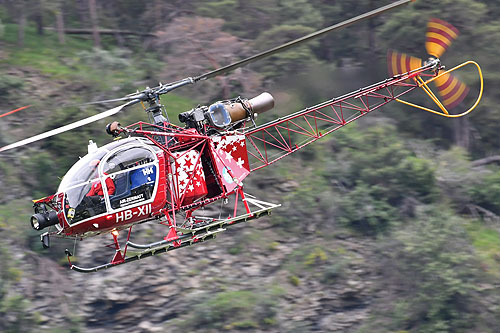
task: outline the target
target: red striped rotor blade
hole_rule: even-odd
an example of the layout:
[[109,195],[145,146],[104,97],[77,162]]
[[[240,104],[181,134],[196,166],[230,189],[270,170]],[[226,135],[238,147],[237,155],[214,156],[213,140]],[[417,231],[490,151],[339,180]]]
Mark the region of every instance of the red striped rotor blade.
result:
[[387,54],[388,70],[391,77],[398,74],[402,74],[418,68],[422,67],[422,60],[418,58],[402,53],[393,50],[389,50]]
[[451,45],[452,41],[458,37],[459,33],[458,29],[449,23],[435,18],[432,18],[428,23],[426,37],[426,49],[428,54],[437,58],[440,58],[447,48]]
[[0,119],[1,118],[14,113],[22,110],[27,108],[31,106],[32,105],[26,105],[28,106],[24,106],[19,108],[5,113],[0,115]]
[[461,103],[467,95],[470,89],[462,82],[458,78],[448,73],[434,80],[437,87],[439,93],[441,97],[442,101],[446,108],[451,109],[455,107]]

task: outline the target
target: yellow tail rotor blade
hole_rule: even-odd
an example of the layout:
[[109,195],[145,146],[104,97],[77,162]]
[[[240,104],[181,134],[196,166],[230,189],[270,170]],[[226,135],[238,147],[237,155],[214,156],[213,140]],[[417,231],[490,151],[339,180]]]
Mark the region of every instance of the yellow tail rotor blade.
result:
[[447,22],[434,18],[429,21],[427,29],[426,38],[426,49],[428,54],[437,58],[440,58],[447,48],[451,45],[452,41],[458,37],[459,31],[454,26]]

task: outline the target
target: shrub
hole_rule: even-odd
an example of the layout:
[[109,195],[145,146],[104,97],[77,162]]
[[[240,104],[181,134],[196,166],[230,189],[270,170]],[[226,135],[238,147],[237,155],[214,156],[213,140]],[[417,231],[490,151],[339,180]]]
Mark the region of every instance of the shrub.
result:
[[222,329],[250,329],[263,328],[277,323],[275,318],[277,311],[276,309],[277,305],[273,295],[256,293],[252,291],[226,291],[215,294],[211,298],[207,295],[200,300],[194,307],[192,315],[184,321],[180,323],[181,328],[188,329],[192,329],[201,328],[205,329],[209,328]]
[[[0,97],[6,98],[7,97],[12,93],[12,91],[22,88],[23,84],[23,81],[19,78],[15,77],[11,75],[3,75],[1,76],[0,77]],[[0,26],[0,35],[1,33],[1,24]]]
[[381,198],[380,191],[385,191],[378,186],[372,186],[359,182],[355,189],[342,196],[338,203],[338,219],[340,223],[360,233],[367,235],[375,235],[387,231],[392,222],[396,221],[398,216],[398,211],[386,201]]
[[473,201],[479,205],[499,215],[500,213],[500,171],[497,171],[484,177],[483,181],[475,187],[471,188],[471,196]]
[[103,71],[124,70],[131,66],[131,61],[127,58],[131,52],[125,49],[115,49],[110,51],[97,48],[95,48],[91,51],[80,51],[77,55],[82,63],[87,65],[96,70]]
[[473,313],[481,313],[480,297],[477,293],[476,285],[481,279],[474,255],[467,243],[467,234],[462,226],[463,221],[442,207],[435,207],[430,211],[421,213],[416,221],[402,230],[397,231],[394,235],[396,242],[386,243],[384,251],[387,260],[381,263],[381,270],[385,276],[383,288],[387,288],[388,299],[386,301],[393,307],[392,311],[385,311],[394,315],[390,319],[389,330],[402,329],[425,332],[449,332],[462,331],[475,325]]
[[300,278],[295,275],[290,275],[288,279],[290,283],[294,286],[298,286],[300,283]]
[[323,270],[323,275],[321,281],[326,284],[332,284],[336,282],[336,281],[344,276],[345,276],[347,268],[347,261],[344,259],[338,259],[338,260],[326,267],[324,271]]

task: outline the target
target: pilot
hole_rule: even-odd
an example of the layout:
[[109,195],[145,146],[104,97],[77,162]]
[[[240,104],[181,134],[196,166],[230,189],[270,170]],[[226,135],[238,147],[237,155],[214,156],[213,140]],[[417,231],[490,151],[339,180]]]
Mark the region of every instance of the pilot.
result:
[[[76,215],[80,215],[82,219],[83,218],[87,218],[99,214],[104,213],[106,209],[104,203],[103,199],[104,193],[101,181],[98,177],[99,177],[97,169],[100,163],[100,160],[96,159],[91,161],[88,165],[91,172],[89,177],[92,179],[97,179],[91,184],[91,188],[83,198],[81,202],[76,208]],[[106,177],[105,181],[106,183],[107,192],[110,196],[115,193],[115,185],[113,181],[110,177]],[[104,175],[108,175],[105,172]]]
[[[104,193],[103,192],[102,184],[100,180],[96,180],[92,185],[91,188],[87,194],[85,195],[88,197],[98,196],[103,197]],[[106,177],[105,181],[108,194],[109,195],[110,195],[114,194],[115,190],[115,185],[113,181],[110,177]],[[97,160],[93,160],[89,163],[89,167],[92,168],[93,173],[95,177],[93,178],[98,178],[97,172],[97,168],[100,164],[100,160],[95,159]],[[108,175],[105,172],[104,175]]]

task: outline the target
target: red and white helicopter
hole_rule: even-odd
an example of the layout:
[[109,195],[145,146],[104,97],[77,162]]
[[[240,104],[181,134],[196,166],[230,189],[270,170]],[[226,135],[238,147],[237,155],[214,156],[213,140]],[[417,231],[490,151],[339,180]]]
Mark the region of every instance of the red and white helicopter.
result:
[[[179,115],[179,120],[186,126],[180,127],[170,123],[160,100],[160,96],[180,87],[208,79],[318,37],[327,33],[408,3],[415,0],[401,0],[232,64],[201,75],[147,89],[109,102],[125,101],[125,103],[99,114],[0,148],[1,152],[37,141],[113,115],[134,104],[142,103],[149,115],[150,123],[140,122],[127,126],[114,122],[105,127],[109,135],[125,137],[100,147],[90,141],[87,155],[80,159],[65,175],[56,193],[33,202],[35,213],[30,219],[33,229],[53,228],[40,236],[44,247],[49,247],[49,236],[79,239],[110,232],[114,242],[115,254],[108,263],[88,268],[79,267],[71,263],[71,253],[66,251],[71,269],[81,272],[93,272],[212,239],[230,226],[268,214],[279,205],[258,200],[243,191],[243,181],[250,173],[273,163],[392,101],[396,101],[446,117],[459,117],[468,113],[477,106],[482,95],[483,85],[480,67],[471,60],[445,72],[439,58],[457,35],[457,30],[448,23],[438,20],[430,20],[428,27],[426,47],[431,57],[426,61],[395,52],[389,52],[391,77],[366,87],[261,125],[255,123],[256,116],[273,108],[275,99],[267,92],[251,99],[238,98],[216,102],[208,106],[200,106]],[[476,102],[466,111],[459,114],[450,114],[448,109],[462,102],[468,90],[451,72],[466,65],[476,65],[480,79],[480,91]],[[167,227],[164,235],[156,243],[138,244],[130,241],[133,225],[146,222],[159,222]],[[197,215],[197,210],[215,202],[230,199],[234,201],[231,217],[225,218]],[[402,96],[421,87],[439,107],[437,111],[401,100]],[[126,245],[122,246],[118,241],[119,231],[128,229]],[[435,95],[427,84],[435,80],[443,103]],[[134,254],[127,253],[128,246],[135,249]]]

